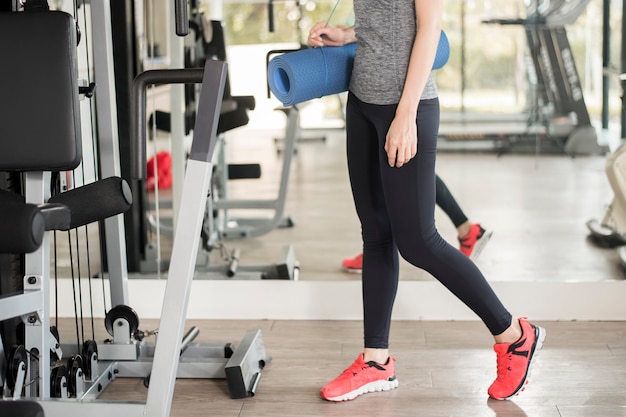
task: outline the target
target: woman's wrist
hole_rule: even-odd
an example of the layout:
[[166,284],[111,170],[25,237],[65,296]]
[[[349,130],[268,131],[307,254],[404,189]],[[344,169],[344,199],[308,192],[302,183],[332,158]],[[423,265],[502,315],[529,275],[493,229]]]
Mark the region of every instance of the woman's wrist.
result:
[[357,41],[353,25],[348,27],[343,27],[341,28],[343,32],[344,44],[346,44],[353,43]]

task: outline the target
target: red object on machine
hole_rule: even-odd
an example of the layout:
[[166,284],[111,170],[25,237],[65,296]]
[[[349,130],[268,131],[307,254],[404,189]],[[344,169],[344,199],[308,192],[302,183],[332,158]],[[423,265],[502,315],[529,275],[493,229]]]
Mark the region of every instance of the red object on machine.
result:
[[[172,163],[171,154],[166,151],[161,151],[156,154],[156,168],[155,165],[155,156],[151,157],[147,163],[147,167],[146,186],[149,191],[154,191],[157,179],[158,179],[158,185],[159,189],[170,189],[172,186]],[[155,167],[156,169],[156,176],[155,173]]]

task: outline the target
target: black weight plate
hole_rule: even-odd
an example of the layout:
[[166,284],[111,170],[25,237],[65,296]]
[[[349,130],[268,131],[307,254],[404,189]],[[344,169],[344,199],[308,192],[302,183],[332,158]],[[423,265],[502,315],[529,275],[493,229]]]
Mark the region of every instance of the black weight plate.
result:
[[[8,357],[6,369],[6,379],[7,385],[10,390],[12,390],[16,387],[18,373],[20,369],[21,364],[23,363],[28,367],[28,362],[26,350],[23,345],[15,345],[11,350]],[[26,374],[25,372],[24,377],[25,380]]]

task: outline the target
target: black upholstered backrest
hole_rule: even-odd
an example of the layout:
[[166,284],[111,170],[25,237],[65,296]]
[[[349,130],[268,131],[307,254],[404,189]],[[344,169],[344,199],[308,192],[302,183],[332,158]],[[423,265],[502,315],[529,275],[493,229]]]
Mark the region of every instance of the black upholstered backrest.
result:
[[75,169],[82,159],[78,90],[76,46],[76,26],[73,17],[63,12],[50,11],[46,12],[22,12],[0,13],[0,171],[59,171]]

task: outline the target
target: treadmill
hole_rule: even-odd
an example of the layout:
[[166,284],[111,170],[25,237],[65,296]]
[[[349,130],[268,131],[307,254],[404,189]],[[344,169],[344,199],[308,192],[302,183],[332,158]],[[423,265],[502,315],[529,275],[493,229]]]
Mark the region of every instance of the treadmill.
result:
[[[470,142],[489,141],[492,149],[506,152],[538,150],[540,144],[543,149],[570,154],[602,154],[608,152],[608,147],[599,145],[597,133],[590,120],[575,62],[570,48],[565,26],[574,23],[586,8],[590,0],[552,0],[548,1],[531,1],[527,7],[527,19],[485,19],[485,24],[519,25],[524,28],[531,58],[528,69],[528,74],[532,90],[531,106],[527,112],[517,113],[442,113],[440,131],[440,149],[472,149]],[[489,145],[473,143],[475,148],[482,149]]]

